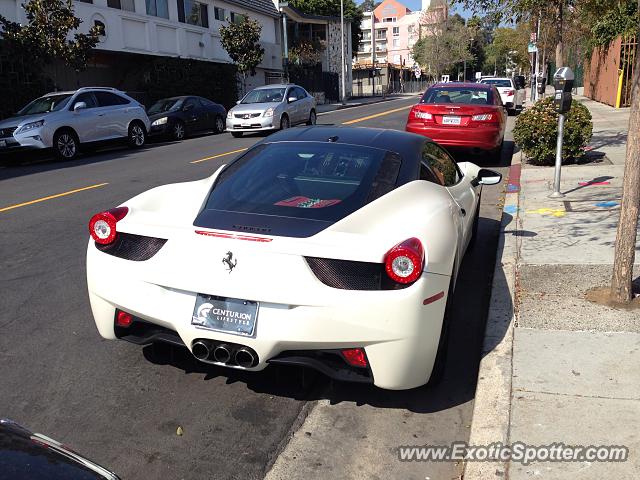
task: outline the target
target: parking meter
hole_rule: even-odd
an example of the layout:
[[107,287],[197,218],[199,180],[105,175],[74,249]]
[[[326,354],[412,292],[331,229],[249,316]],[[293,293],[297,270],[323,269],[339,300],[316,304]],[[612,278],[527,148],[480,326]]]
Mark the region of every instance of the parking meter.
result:
[[554,73],[554,87],[555,89],[554,104],[557,111],[562,114],[566,113],[570,110],[572,99],[572,92],[574,81],[574,72],[568,67],[561,67]]
[[538,76],[537,89],[537,93],[541,96],[545,94],[546,88],[546,77],[540,76]]

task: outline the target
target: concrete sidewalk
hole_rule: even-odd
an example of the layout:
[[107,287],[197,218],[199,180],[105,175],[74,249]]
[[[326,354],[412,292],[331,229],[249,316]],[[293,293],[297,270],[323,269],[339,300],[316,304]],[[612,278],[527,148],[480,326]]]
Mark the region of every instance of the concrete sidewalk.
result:
[[591,163],[563,167],[561,189],[566,198],[552,200],[553,167],[518,166],[520,154],[515,154],[503,217],[502,262],[497,262],[492,301],[485,342],[486,353],[480,369],[470,444],[485,444],[498,441],[511,444],[519,442],[536,446],[563,443],[567,445],[623,445],[629,448],[629,459],[624,462],[536,462],[526,465],[519,463],[467,463],[464,480],[496,478],[517,480],[537,478],[552,479],[636,479],[640,477],[640,319],[640,311],[618,310],[588,302],[583,296],[590,288],[610,284],[625,155],[629,110],[613,108],[582,97],[577,98],[591,110],[595,134],[589,148]]

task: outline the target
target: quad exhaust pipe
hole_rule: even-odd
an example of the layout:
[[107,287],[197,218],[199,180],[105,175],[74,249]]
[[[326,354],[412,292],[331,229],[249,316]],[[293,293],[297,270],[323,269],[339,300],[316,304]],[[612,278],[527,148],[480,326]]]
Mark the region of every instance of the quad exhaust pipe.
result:
[[254,366],[256,358],[253,352],[243,346],[242,348],[238,349],[236,353],[234,358],[237,365],[245,368],[249,368]]
[[224,344],[219,344],[213,351],[213,359],[217,362],[226,364],[231,358],[231,353],[228,347]]
[[210,353],[210,349],[208,344],[200,340],[193,343],[192,348],[192,353],[198,360],[205,361],[209,358]]
[[248,347],[242,345],[222,343],[218,343],[214,341],[205,339],[196,339],[192,345],[192,354],[199,360],[208,363],[218,363],[230,365],[234,364],[243,368],[250,368],[258,365],[258,356],[254,350]]

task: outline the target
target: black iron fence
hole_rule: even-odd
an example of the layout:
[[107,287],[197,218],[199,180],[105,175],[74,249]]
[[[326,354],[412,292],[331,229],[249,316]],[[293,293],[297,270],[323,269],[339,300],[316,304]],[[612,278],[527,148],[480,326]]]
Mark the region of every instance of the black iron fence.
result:
[[324,92],[326,100],[339,101],[339,75],[336,73],[322,71],[321,64],[312,67],[306,66],[293,65],[289,67],[289,81],[301,86],[310,92]]

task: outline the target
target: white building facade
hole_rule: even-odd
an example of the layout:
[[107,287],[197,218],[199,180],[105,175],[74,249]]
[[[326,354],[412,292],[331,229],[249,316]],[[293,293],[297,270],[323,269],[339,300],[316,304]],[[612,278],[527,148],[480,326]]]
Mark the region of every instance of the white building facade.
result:
[[[267,83],[268,77],[282,73],[281,21],[279,13],[270,0],[84,0],[74,2],[75,13],[83,22],[79,30],[85,33],[91,26],[98,25],[104,28],[104,35],[96,48],[99,53],[120,53],[170,57],[221,63],[231,63],[230,59],[221,45],[219,28],[228,22],[239,21],[247,15],[261,23],[262,29],[260,43],[266,52],[255,76],[248,78],[247,88]],[[21,0],[0,0],[0,13],[11,20],[25,24],[26,19]],[[117,64],[109,67],[117,69]]]

